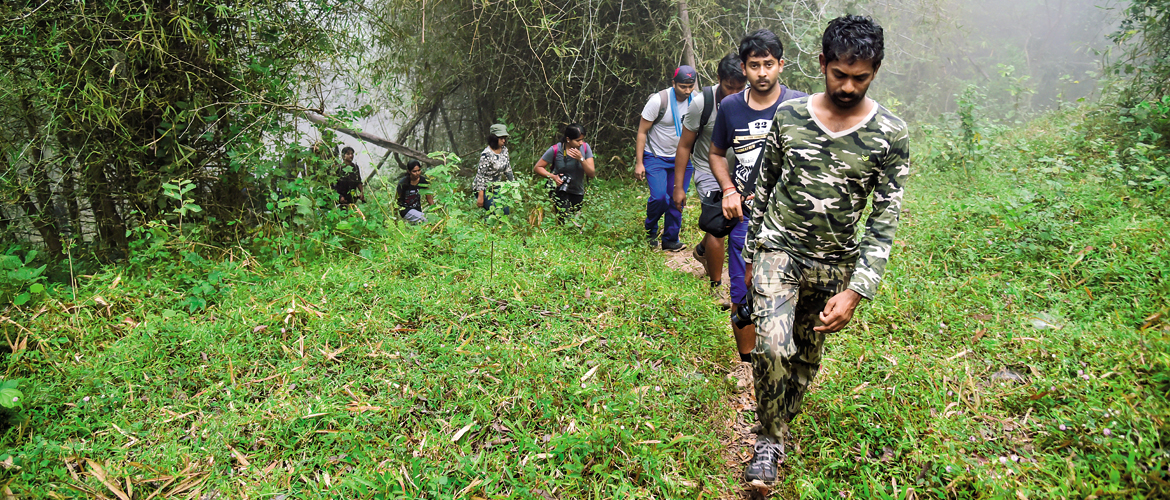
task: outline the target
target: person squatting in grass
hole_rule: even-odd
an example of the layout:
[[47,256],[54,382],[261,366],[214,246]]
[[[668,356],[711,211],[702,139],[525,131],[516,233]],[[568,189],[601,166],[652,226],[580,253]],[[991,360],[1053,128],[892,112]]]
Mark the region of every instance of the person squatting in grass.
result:
[[[429,182],[422,172],[421,163],[416,159],[411,159],[406,166],[407,174],[402,177],[397,186],[397,203],[400,209],[399,213],[402,218],[408,222],[414,224],[428,222],[424,212],[423,212],[421,191],[429,188]],[[426,193],[427,206],[434,205],[433,193]]]
[[[363,204],[366,200],[364,193],[364,187],[361,175],[360,167],[354,163],[354,148],[346,146],[342,151],[343,164],[339,165],[337,170],[338,180],[333,186],[335,191],[339,194],[338,205],[348,205],[356,203],[359,199]],[[356,197],[353,192],[356,190],[357,192]]]
[[[740,221],[729,233],[726,247],[732,312],[733,318],[747,305],[748,293],[745,283],[746,267],[742,254],[748,229],[748,222],[743,216],[743,202],[753,191],[758,170],[758,162],[765,148],[765,137],[773,120],[778,105],[784,100],[808,95],[787,88],[777,82],[784,65],[782,44],[773,32],[763,29],[746,35],[739,44],[739,57],[749,85],[744,91],[724,98],[715,121],[709,156],[711,171],[720,185],[724,215],[728,219]],[[732,326],[738,352],[743,362],[749,361],[748,353],[756,346],[755,329],[749,322],[741,328],[733,321]],[[736,166],[730,173],[726,156],[729,149],[734,155]]]
[[[695,85],[696,73],[692,67],[683,64],[674,71],[672,86],[650,96],[641,114],[635,145],[635,176],[640,180],[646,180],[650,191],[644,224],[648,243],[652,248],[658,246],[659,228],[659,219],[665,219],[661,237],[662,250],[679,251],[687,247],[679,240],[682,218],[682,210],[671,205],[670,197],[674,187],[675,156],[679,138],[682,134],[682,122],[685,117]],[[684,191],[693,172],[692,165],[686,164],[683,185]]]
[[[678,142],[675,163],[672,199],[674,207],[681,211],[686,201],[686,184],[684,178],[687,163],[693,163],[693,179],[697,194],[704,203],[714,203],[714,199],[720,192],[720,185],[712,173],[708,159],[714,126],[722,99],[730,95],[743,91],[746,81],[738,55],[730,52],[720,60],[717,66],[718,84],[697,91],[688,109],[683,124],[682,134]],[[718,237],[705,232],[703,239],[695,247],[693,254],[696,260],[703,263],[713,290],[722,297],[722,282],[724,242],[722,236]]]
[[[482,151],[472,188],[476,195],[476,205],[490,213],[493,205],[493,197],[497,191],[496,183],[515,180],[510,163],[509,152],[506,145],[508,134],[506,126],[502,124],[494,124],[490,126],[487,138],[487,147]],[[505,214],[510,214],[510,207],[505,206],[498,209]]]
[[574,123],[566,127],[560,141],[549,148],[535,164],[534,173],[549,180],[550,197],[553,202],[558,224],[563,224],[567,216],[577,213],[581,209],[584,199],[586,178],[595,178],[595,169],[592,149],[585,141],[585,130],[582,125]]
[[[784,457],[784,440],[790,422],[800,411],[804,394],[820,368],[825,337],[848,325],[861,298],[873,299],[889,257],[900,214],[904,184],[909,174],[909,145],[907,126],[901,119],[865,95],[885,56],[883,28],[870,18],[850,15],[833,19],[823,34],[819,68],[825,77],[825,92],[785,102],[778,108],[767,138],[767,147],[750,207],[750,225],[743,253],[748,263],[747,284],[752,287],[757,343],[751,354],[760,426],[754,457],[745,471],[746,480],[769,482],[776,479],[776,461]],[[872,192],[873,206],[859,243],[856,228]]]

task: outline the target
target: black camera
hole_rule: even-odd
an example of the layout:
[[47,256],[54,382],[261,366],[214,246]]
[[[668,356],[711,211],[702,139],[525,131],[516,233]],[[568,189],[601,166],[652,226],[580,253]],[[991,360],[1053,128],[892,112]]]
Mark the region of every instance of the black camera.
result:
[[752,315],[752,294],[750,290],[745,298],[744,303],[737,304],[737,309],[729,315],[731,319],[736,328],[742,329],[753,324]]
[[556,187],[556,191],[563,192],[567,192],[571,181],[571,177],[567,175],[561,175],[562,184]]

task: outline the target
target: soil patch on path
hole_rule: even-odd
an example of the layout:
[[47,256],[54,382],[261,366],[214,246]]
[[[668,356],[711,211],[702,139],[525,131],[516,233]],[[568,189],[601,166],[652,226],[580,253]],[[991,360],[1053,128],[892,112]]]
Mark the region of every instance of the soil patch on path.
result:
[[[726,500],[760,499],[764,497],[741,480],[744,467],[751,458],[753,447],[756,437],[753,431],[756,404],[753,387],[751,367],[745,363],[735,362],[731,372],[727,375],[730,392],[726,397],[725,412],[722,419],[723,426],[716,430],[724,447],[722,455],[726,463],[729,484],[739,485],[735,489],[719,493],[718,499]],[[685,250],[677,252],[659,251],[664,256],[667,267],[690,275],[701,280],[707,276],[704,265],[695,259],[692,254],[693,245]],[[727,290],[729,279],[727,268],[724,266],[722,278],[724,290]],[[731,338],[730,325],[724,333],[728,338],[728,349],[734,348]],[[783,465],[779,471],[783,473]]]

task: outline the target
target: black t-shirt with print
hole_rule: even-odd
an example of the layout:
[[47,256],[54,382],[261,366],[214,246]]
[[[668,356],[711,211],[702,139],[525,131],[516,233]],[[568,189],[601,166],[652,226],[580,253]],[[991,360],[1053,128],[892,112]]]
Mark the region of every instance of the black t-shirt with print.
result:
[[428,188],[428,181],[425,175],[420,177],[418,185],[411,184],[409,173],[401,179],[397,187],[397,198],[400,209],[400,216],[404,216],[410,210],[415,210],[422,211],[422,195],[420,191]]

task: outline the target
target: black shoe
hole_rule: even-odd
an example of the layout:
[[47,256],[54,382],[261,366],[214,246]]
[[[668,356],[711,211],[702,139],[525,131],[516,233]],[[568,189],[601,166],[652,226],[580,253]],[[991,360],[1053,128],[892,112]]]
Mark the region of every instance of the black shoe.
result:
[[777,473],[777,463],[782,462],[785,455],[783,442],[771,436],[760,434],[756,440],[752,459],[745,470],[744,477],[747,482],[760,482],[769,485],[776,481]]
[[666,242],[662,242],[662,249],[665,251],[676,252],[684,250],[687,246],[680,241],[676,241],[672,243]]

